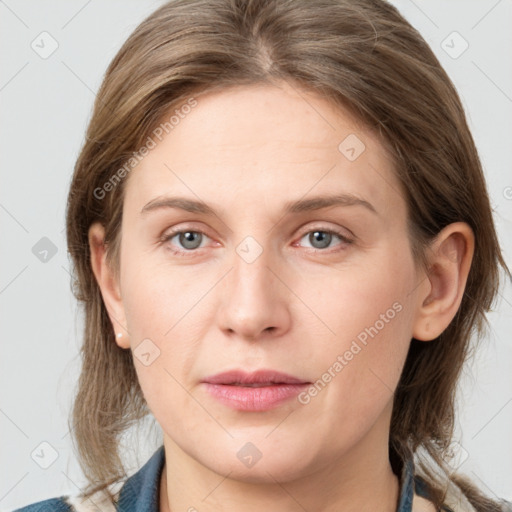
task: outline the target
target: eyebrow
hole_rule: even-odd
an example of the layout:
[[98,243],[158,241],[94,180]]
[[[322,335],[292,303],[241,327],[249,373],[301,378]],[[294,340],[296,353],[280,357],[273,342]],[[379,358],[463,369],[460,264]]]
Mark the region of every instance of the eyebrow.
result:
[[[361,206],[378,215],[376,210],[373,205],[364,199],[348,193],[343,193],[334,195],[326,195],[292,201],[286,203],[283,209],[284,215],[292,213],[299,213],[318,210],[329,207],[336,206]],[[157,197],[146,204],[142,209],[140,213],[145,214],[155,210],[170,208],[180,209],[192,213],[198,213],[206,215],[219,216],[214,208],[203,202],[181,197]]]

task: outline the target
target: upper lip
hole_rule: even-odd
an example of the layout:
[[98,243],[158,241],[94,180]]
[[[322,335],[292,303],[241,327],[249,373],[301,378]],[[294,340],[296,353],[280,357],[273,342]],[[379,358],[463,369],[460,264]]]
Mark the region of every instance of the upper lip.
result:
[[204,382],[214,384],[232,384],[230,385],[245,384],[304,384],[309,382],[304,380],[275,370],[267,369],[262,369],[249,373],[237,369],[223,372],[206,378],[201,382]]

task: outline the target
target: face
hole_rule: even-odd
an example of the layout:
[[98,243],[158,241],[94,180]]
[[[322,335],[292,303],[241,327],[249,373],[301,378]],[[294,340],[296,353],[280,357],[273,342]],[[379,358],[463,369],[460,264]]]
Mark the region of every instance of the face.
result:
[[[319,96],[284,85],[278,87],[264,86],[238,87],[197,97],[197,104],[129,174],[125,192],[120,253],[119,302],[109,309],[127,330],[120,346],[131,347],[140,384],[151,411],[163,429],[166,449],[219,474],[250,481],[270,481],[273,474],[285,482],[363,453],[362,447],[387,450],[391,403],[412,336],[417,277],[408,238],[405,203],[390,160],[378,140],[343,111]],[[264,368],[280,371],[312,384],[287,388],[283,401],[253,403],[245,408],[235,398],[217,399],[203,379],[234,368],[250,373]],[[207,205],[211,211],[189,211],[170,201],[177,197]],[[335,196],[341,201],[327,205],[312,199]],[[241,388],[240,400],[251,399],[254,388]]]

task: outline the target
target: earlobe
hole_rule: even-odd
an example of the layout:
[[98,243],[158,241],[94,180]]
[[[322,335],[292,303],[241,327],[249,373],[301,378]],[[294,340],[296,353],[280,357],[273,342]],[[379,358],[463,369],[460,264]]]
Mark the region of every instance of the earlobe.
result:
[[426,277],[429,286],[422,289],[429,291],[418,297],[419,301],[413,331],[413,338],[423,341],[430,341],[438,337],[448,326],[458,311],[464,292],[474,252],[474,234],[468,223],[458,222],[449,225],[442,230],[433,242],[429,250],[429,267]]
[[88,234],[91,262],[91,266],[102,295],[103,301],[107,310],[114,331],[116,342],[121,348],[128,348],[130,347],[123,305],[118,280],[107,262],[106,253],[106,246],[104,242],[105,231],[102,223],[96,222],[90,226]]

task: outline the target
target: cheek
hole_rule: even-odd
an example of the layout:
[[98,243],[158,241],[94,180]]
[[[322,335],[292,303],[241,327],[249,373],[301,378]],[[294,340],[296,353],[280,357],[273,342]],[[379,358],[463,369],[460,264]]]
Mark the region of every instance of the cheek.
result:
[[146,262],[142,256],[125,265],[125,276],[122,282],[123,302],[129,331],[134,333],[137,337],[144,336],[153,336],[158,339],[170,337],[177,330],[181,328],[181,321],[187,319],[211,285],[211,277],[207,274],[200,277],[189,268],[162,264],[154,264],[149,257]]
[[186,407],[186,395],[183,388],[189,388],[194,374],[194,365],[198,358],[199,345],[205,331],[205,326],[212,325],[214,308],[208,307],[208,300],[205,294],[216,281],[211,272],[205,272],[203,276],[194,275],[183,267],[171,267],[167,265],[151,265],[141,259],[125,260],[122,284],[123,303],[134,362],[141,388],[150,408],[158,419],[165,421],[160,415],[173,413],[165,404],[174,403],[172,410],[181,411]]
[[[414,314],[411,292],[414,288],[414,264],[405,251],[400,258],[390,250],[387,257],[381,254],[378,263],[364,265],[359,269],[353,267],[345,272],[331,272],[328,279],[306,280],[298,292],[306,300],[310,308],[322,322],[317,322],[323,334],[308,349],[309,361],[316,361],[317,381],[311,396],[303,398],[318,401],[327,400],[346,422],[348,418],[375,417],[392,397],[403,367],[411,339]],[[343,404],[340,410],[337,404]]]

